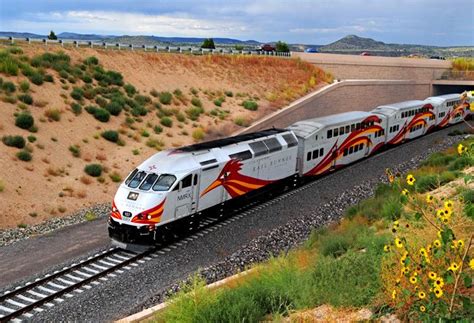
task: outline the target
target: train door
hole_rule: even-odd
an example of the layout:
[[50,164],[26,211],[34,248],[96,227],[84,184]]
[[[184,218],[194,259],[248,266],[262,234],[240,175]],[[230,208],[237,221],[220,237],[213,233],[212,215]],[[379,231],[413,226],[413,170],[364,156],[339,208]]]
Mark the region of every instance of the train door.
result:
[[197,204],[198,174],[189,174],[181,180],[179,184],[175,186],[176,194],[176,199],[175,218],[181,218],[196,212],[197,208]]

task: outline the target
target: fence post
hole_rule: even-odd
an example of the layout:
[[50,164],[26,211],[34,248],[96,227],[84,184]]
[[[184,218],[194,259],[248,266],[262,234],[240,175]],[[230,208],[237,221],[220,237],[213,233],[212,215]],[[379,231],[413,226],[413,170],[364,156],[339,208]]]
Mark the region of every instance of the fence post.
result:
[[91,48],[93,48],[93,44],[92,41],[89,41],[88,44],[90,47]]
[[45,45],[46,47],[47,45],[47,39],[42,39],[42,41]]

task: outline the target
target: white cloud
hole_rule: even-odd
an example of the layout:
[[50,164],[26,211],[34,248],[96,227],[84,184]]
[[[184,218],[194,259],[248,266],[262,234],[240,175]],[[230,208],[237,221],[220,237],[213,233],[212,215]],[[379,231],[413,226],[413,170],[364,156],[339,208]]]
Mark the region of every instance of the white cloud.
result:
[[226,35],[239,34],[247,30],[246,26],[232,22],[200,19],[193,18],[183,14],[177,15],[149,15],[141,13],[109,12],[110,11],[67,11],[63,12],[55,12],[32,14],[28,20],[21,20],[13,21],[11,25],[21,26],[26,30],[46,30],[51,29],[64,31],[85,32],[91,31],[104,33],[143,34],[155,34],[171,36],[201,36]]

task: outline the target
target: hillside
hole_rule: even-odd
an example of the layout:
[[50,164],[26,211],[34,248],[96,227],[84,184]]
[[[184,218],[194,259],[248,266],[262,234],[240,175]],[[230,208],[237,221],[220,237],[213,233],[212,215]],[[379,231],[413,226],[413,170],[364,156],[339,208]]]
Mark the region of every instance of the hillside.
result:
[[[3,228],[37,223],[50,217],[63,216],[85,206],[101,202],[111,202],[118,184],[135,166],[158,150],[185,145],[198,141],[225,136],[331,80],[324,72],[311,65],[298,60],[267,57],[221,56],[199,56],[75,48],[49,47],[49,51],[39,45],[25,45],[20,48],[7,46],[0,50],[0,103],[2,114],[0,121],[0,164],[0,223]],[[99,164],[89,167],[89,176],[84,169],[89,164]]]

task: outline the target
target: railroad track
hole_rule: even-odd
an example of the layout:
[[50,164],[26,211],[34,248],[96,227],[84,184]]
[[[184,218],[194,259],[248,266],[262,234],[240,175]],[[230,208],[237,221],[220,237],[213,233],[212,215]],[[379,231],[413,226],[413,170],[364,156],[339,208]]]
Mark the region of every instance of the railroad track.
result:
[[[219,228],[285,199],[315,185],[320,185],[334,176],[350,170],[350,166],[329,174],[317,180],[313,180],[291,190],[278,195],[270,200],[263,201],[258,199],[234,210],[224,218],[214,217],[204,217],[198,229],[182,236],[178,236],[172,241],[158,245],[145,251],[134,253],[117,248],[111,248],[81,261],[68,266],[23,285],[18,286],[10,291],[6,291],[0,297],[0,322],[17,321],[24,319],[30,319],[37,312],[41,312],[62,302],[67,298],[73,297],[75,293],[81,293],[100,283],[123,273],[144,262],[157,257],[186,244]],[[369,158],[378,158],[401,146],[397,146],[379,153]],[[404,143],[404,147],[415,144],[416,140]],[[370,159],[363,159],[355,164],[362,164]],[[423,136],[427,139],[437,132]]]

